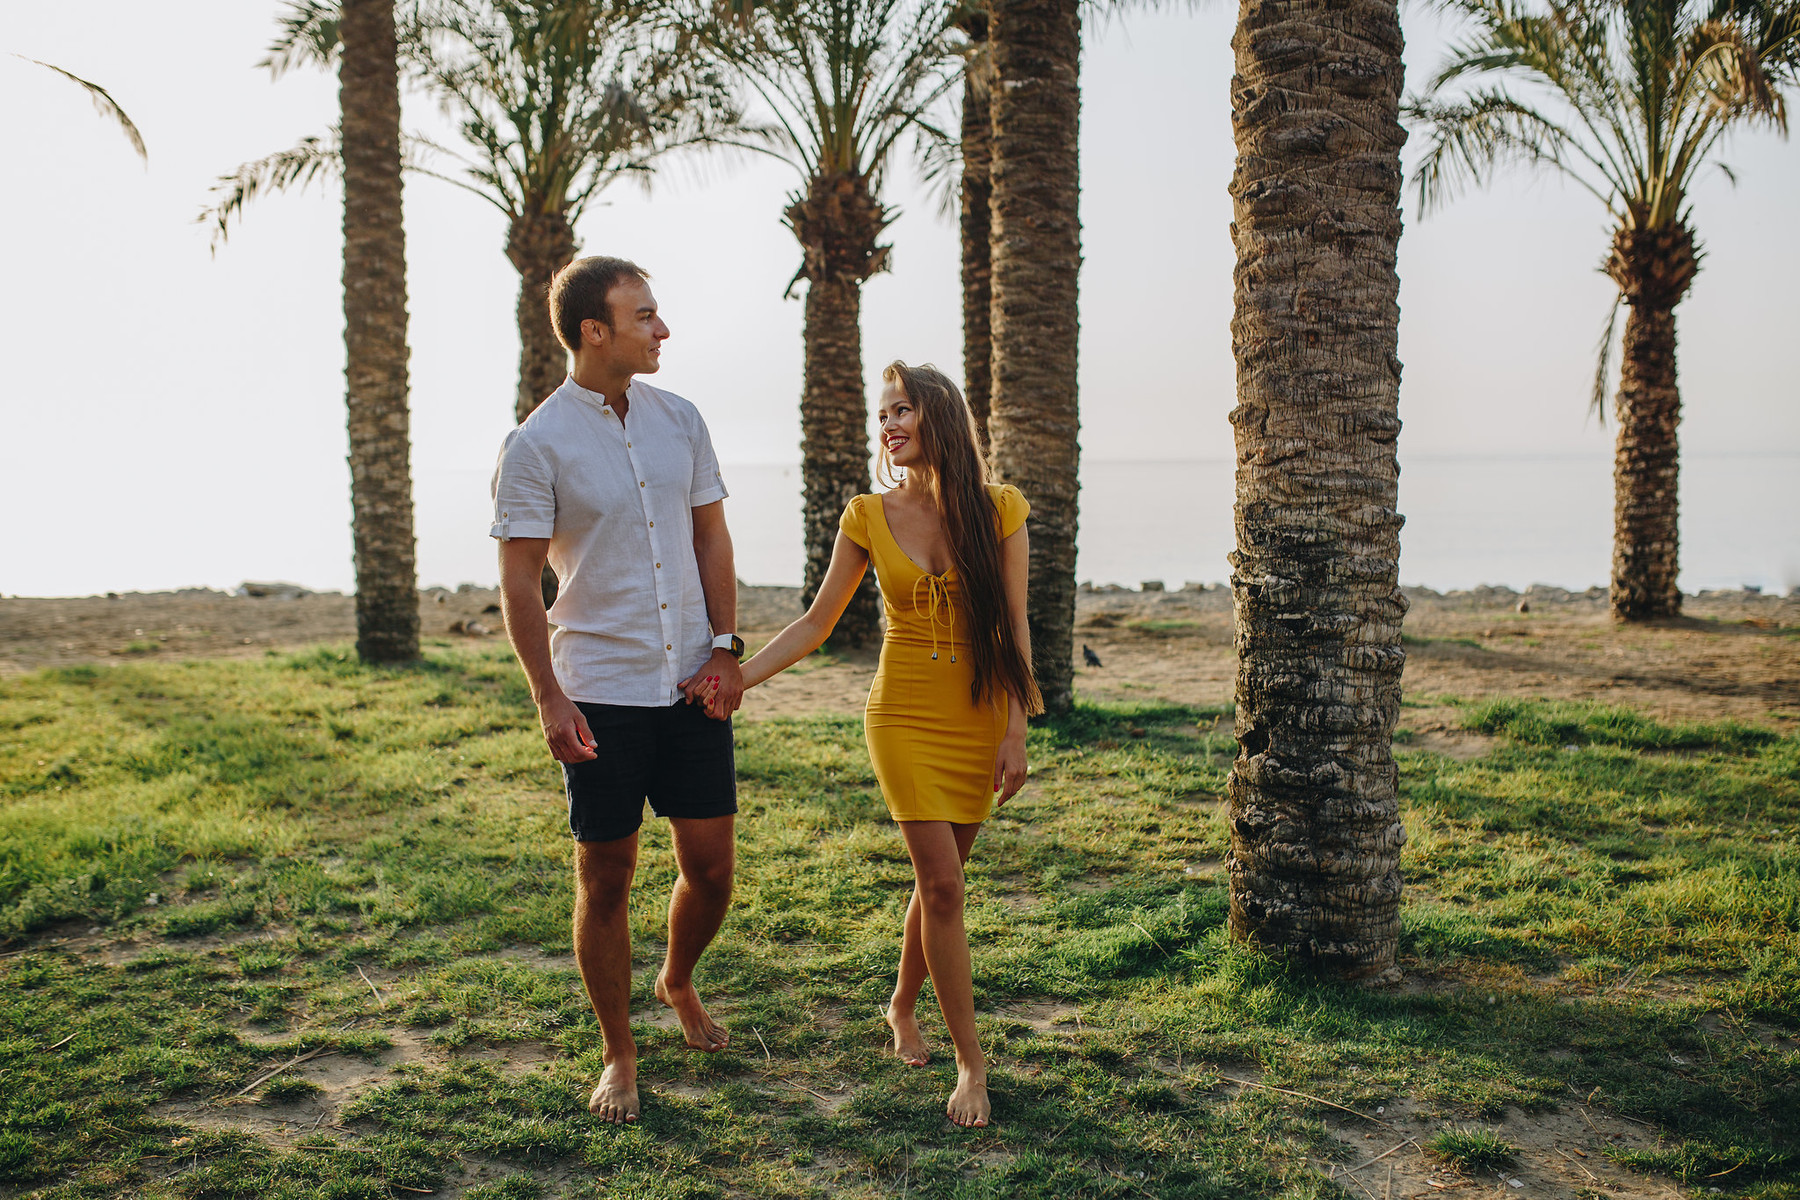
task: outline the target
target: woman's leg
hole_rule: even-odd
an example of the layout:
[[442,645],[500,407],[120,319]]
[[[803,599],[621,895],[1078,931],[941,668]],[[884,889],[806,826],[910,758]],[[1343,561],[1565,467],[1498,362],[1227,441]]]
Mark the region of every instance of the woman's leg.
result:
[[[901,954],[896,986],[885,1016],[894,1034],[896,1056],[908,1065],[921,1066],[929,1063],[930,1055],[916,1018],[916,1002],[924,981],[929,975],[921,934],[921,905],[917,888],[911,894],[904,921]],[[954,834],[960,862],[966,864],[981,823],[953,824],[949,825]]]
[[959,1080],[947,1106],[947,1115],[959,1126],[986,1126],[989,1115],[985,1059],[977,1041],[974,1018],[970,956],[964,921],[964,885],[963,864],[980,825],[954,825],[949,822],[899,822],[915,869],[915,901],[920,911],[919,942],[956,1055]]

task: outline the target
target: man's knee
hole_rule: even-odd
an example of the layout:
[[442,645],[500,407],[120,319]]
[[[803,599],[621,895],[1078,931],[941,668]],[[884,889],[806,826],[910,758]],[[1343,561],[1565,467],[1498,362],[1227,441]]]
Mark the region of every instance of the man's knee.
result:
[[688,886],[708,897],[729,898],[732,892],[734,869],[734,855],[728,851],[722,854],[706,856],[699,856],[684,863],[681,871],[682,877]]
[[591,915],[600,916],[624,910],[628,905],[635,867],[635,846],[623,846],[624,838],[618,842],[576,842],[576,906]]

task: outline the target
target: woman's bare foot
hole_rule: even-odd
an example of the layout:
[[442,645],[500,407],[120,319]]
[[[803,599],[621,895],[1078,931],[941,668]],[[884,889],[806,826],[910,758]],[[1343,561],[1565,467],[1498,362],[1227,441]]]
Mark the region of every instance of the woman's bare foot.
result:
[[908,1066],[924,1066],[931,1060],[914,1012],[899,1014],[891,1003],[885,1014],[885,1018],[893,1033],[896,1056]]
[[601,1080],[593,1092],[588,1105],[590,1112],[604,1121],[619,1124],[636,1122],[640,1115],[640,1104],[635,1075],[635,1063],[615,1062],[604,1070]]
[[979,1128],[988,1126],[991,1111],[984,1071],[978,1072],[959,1067],[957,1086],[947,1104],[947,1116],[955,1125],[971,1128]]
[[655,987],[655,994],[662,1003],[674,1010],[683,1031],[685,1041],[688,1047],[712,1053],[723,1049],[729,1044],[729,1033],[714,1021],[706,1011],[691,983],[682,988],[670,988],[659,974]]

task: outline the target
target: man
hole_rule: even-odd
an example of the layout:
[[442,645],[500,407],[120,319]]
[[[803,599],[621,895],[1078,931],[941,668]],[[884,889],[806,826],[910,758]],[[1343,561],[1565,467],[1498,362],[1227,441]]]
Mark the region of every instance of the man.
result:
[[[705,424],[689,401],[633,379],[660,369],[660,345],[669,335],[642,269],[618,258],[590,257],[571,263],[551,282],[550,319],[574,361],[571,376],[505,439],[493,485],[506,629],[531,687],[550,754],[563,765],[575,855],[574,945],[578,966],[604,1036],[604,1071],[588,1107],[603,1119],[621,1124],[639,1118],[635,1044],[630,1033],[631,953],[627,911],[644,801],[670,822],[679,876],[670,899],[668,949],[654,991],[677,1014],[687,1045],[708,1052],[723,1049],[729,1036],[708,1014],[691,984],[693,967],[718,930],[732,894],[736,803],[731,715],[742,698],[733,552],[721,505],[726,493]],[[547,560],[561,586],[547,615],[539,580]],[[690,704],[682,686],[717,688],[711,720],[703,705]]]

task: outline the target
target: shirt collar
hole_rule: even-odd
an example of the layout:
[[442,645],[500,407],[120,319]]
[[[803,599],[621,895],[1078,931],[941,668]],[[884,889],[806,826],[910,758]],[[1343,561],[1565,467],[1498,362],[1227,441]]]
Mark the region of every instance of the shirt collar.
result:
[[[611,411],[610,401],[603,394],[589,390],[578,383],[571,374],[566,378],[564,386],[576,397],[597,408]],[[635,403],[639,398],[638,382],[634,379],[625,392],[626,396]]]

